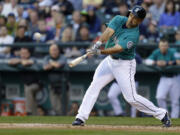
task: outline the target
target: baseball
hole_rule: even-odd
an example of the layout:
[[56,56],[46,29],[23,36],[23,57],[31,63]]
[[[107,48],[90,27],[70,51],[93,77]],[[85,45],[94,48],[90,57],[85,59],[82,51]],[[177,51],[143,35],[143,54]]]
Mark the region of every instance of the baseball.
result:
[[36,40],[40,40],[40,39],[42,35],[40,33],[36,32],[35,34],[34,32],[34,39]]

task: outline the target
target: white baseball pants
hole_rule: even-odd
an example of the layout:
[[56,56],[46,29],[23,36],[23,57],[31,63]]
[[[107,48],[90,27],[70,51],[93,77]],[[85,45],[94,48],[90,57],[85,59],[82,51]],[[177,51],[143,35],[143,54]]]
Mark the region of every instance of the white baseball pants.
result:
[[76,118],[78,118],[84,121],[88,119],[90,113],[95,103],[102,88],[113,80],[116,79],[124,97],[127,102],[128,102],[137,109],[147,114],[152,115],[156,118],[160,120],[165,116],[166,110],[161,108],[156,107],[155,105],[148,100],[141,96],[136,93],[136,89],[135,84],[134,77],[136,69],[136,63],[134,59],[132,60],[124,60],[118,59],[120,60],[115,60],[108,56],[100,63],[96,70],[92,81],[85,95],[81,105],[78,111]]
[[180,76],[175,76],[173,77],[161,77],[157,88],[156,99],[157,97],[158,106],[163,108],[167,109],[167,96],[169,92],[169,95],[171,103],[171,118],[178,118],[179,116],[179,104],[180,88],[179,84],[180,78]]

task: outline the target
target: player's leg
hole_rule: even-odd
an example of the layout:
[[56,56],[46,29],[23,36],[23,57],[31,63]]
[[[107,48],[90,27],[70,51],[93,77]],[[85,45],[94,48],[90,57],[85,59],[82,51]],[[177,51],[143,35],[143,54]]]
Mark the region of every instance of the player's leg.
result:
[[178,77],[174,77],[172,80],[172,87],[169,92],[171,101],[171,118],[178,118],[179,116],[179,108],[180,110],[179,106],[179,102],[180,88],[179,81],[180,83],[180,78]]
[[111,82],[114,78],[109,67],[108,62],[106,57],[100,64],[97,68],[94,75],[93,80],[90,85],[86,92],[85,96],[84,97],[81,105],[78,111],[78,115],[75,117],[82,120],[83,121],[87,120],[92,109],[97,99],[101,89],[106,85]]
[[158,85],[156,95],[157,102],[159,107],[166,109],[167,109],[167,102],[166,99],[168,98],[166,98],[169,91],[171,87],[171,81],[172,77],[161,77],[159,82]]
[[122,61],[120,65],[115,67],[113,73],[122,91],[124,97],[127,101],[128,102],[133,106],[137,108],[138,110],[150,115],[152,115],[156,118],[160,120],[162,120],[164,117],[167,111],[164,109],[156,107],[154,104],[145,98],[137,94],[135,85],[134,76],[136,69],[136,65],[135,60],[130,60],[132,61]]
[[118,82],[114,82],[111,86],[108,93],[108,97],[114,111],[114,114],[117,116],[122,114],[123,112],[120,101],[119,102],[118,96],[119,96],[121,92],[120,88],[117,83]]
[[[136,117],[136,111],[137,111],[135,107],[133,106],[131,106],[131,117],[134,118]],[[135,82],[136,86],[136,92],[137,90],[139,86],[139,85],[138,81]]]
[[35,96],[34,96],[39,89],[40,89],[38,84],[34,83],[33,84],[27,85],[25,85],[25,90],[26,104],[26,111],[28,114],[29,115],[37,115],[37,104],[35,98]]

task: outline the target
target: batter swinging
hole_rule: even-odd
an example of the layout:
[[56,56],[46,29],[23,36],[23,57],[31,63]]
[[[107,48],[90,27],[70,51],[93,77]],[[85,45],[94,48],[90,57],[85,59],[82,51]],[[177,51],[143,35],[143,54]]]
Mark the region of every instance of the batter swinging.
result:
[[[88,118],[91,111],[95,103],[102,88],[113,80],[116,79],[119,86],[126,101],[128,102],[138,110],[153,116],[158,119],[162,121],[163,125],[166,127],[170,127],[171,123],[170,119],[166,110],[157,107],[152,103],[148,100],[141,96],[136,93],[136,89],[135,84],[134,77],[136,70],[136,63],[134,58],[135,56],[135,49],[138,42],[139,36],[139,29],[138,25],[142,22],[146,15],[146,12],[144,8],[140,6],[135,6],[130,12],[129,17],[120,16],[118,15],[113,18],[108,25],[108,26],[98,42],[95,43],[92,49],[88,50],[89,55],[100,54],[105,54],[109,55],[100,63],[96,70],[92,81],[85,95],[77,114],[76,119],[71,125],[78,126],[83,126],[85,122]],[[103,50],[98,49],[103,42],[108,41],[106,44],[105,49]]]

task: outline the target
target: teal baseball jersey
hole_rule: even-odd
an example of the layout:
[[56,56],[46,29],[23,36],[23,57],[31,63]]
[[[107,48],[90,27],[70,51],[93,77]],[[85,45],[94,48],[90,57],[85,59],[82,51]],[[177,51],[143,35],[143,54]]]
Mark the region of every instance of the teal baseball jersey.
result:
[[147,58],[155,61],[162,60],[169,62],[167,61],[175,61],[175,50],[170,48],[169,47],[166,54],[162,54],[160,51],[160,49],[158,49],[154,50],[152,54]]
[[108,27],[114,30],[115,31],[113,35],[107,42],[105,46],[105,48],[110,48],[116,45],[116,44],[120,45],[123,49],[123,52],[119,53],[111,54],[116,58],[118,58],[126,60],[130,60],[135,58],[135,49],[137,44],[139,40],[139,27],[131,28],[130,29],[125,27],[126,21],[127,23],[128,18],[124,16],[117,15],[112,19],[108,25]]

